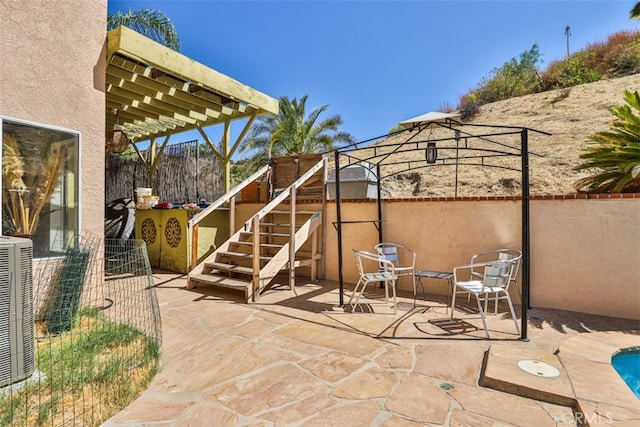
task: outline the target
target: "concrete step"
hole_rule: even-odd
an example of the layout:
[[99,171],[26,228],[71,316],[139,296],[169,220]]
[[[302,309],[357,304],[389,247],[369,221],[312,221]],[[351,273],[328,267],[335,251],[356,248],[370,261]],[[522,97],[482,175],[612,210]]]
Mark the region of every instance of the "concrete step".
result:
[[[504,392],[565,406],[573,406],[575,401],[570,380],[557,355],[544,350],[533,347],[528,348],[521,346],[515,351],[512,344],[508,345],[500,344],[491,344],[485,359],[485,365],[479,382],[484,386]],[[537,372],[528,372],[518,365],[523,362],[526,368],[528,362],[539,365]]]

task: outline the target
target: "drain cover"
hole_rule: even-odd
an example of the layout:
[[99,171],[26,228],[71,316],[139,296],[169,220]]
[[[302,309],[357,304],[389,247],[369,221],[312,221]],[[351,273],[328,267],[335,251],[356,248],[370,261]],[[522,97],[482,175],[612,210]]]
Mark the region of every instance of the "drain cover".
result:
[[550,378],[558,377],[560,373],[558,369],[551,365],[537,360],[533,360],[525,359],[517,362],[518,367],[527,373],[541,377]]

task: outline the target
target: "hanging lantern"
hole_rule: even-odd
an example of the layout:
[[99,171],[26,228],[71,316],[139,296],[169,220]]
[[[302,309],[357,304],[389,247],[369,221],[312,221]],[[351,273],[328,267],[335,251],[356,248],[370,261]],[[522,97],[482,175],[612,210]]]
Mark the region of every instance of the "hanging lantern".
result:
[[114,130],[109,133],[106,140],[106,147],[109,152],[114,153],[121,153],[126,150],[130,142],[128,137],[123,130],[115,128],[119,125],[118,111],[116,109],[116,122],[114,126]]
[[428,142],[427,147],[425,152],[426,162],[429,164],[433,164],[436,162],[437,158],[437,150],[435,142]]

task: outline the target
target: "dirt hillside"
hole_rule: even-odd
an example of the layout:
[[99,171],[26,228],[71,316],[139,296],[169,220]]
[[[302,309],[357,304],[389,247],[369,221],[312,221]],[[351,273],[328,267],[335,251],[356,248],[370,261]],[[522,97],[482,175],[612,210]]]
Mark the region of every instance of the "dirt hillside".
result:
[[[584,147],[589,135],[608,129],[614,118],[608,110],[611,105],[624,105],[623,90],[640,91],[640,73],[629,76],[604,80],[593,83],[576,86],[568,90],[557,90],[515,98],[482,106],[479,114],[470,122],[486,124],[514,126],[540,130],[552,134],[548,136],[533,132],[529,132],[530,164],[530,195],[555,195],[576,193],[573,183],[584,174],[572,170],[579,162],[580,149]],[[382,180],[383,197],[455,196],[516,195],[520,194],[521,173],[498,168],[459,166],[456,190],[456,167],[448,166],[417,169]],[[399,142],[411,138],[411,133],[406,132],[376,143],[380,145],[394,141]],[[413,156],[413,161],[424,162],[424,152],[415,151],[405,156]],[[383,170],[383,176],[394,169],[390,166]],[[445,151],[439,151],[439,155],[452,157]],[[519,145],[519,137],[513,140]],[[514,166],[519,167],[517,158]]]

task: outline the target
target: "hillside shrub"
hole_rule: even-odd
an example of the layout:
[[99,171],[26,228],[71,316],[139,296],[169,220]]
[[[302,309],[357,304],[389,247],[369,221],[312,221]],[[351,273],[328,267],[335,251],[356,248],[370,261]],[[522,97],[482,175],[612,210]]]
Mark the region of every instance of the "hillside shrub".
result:
[[522,53],[519,60],[515,58],[505,63],[502,67],[492,70],[488,77],[484,78],[476,89],[470,91],[459,98],[457,110],[461,112],[463,120],[468,120],[476,114],[482,105],[510,98],[544,91],[570,87],[599,80],[605,77],[619,77],[640,72],[640,30],[635,31],[619,31],[609,36],[606,41],[593,43],[563,59],[551,62],[545,70],[539,71],[536,65],[540,62],[540,53],[537,45]]
[[459,111],[461,115],[461,121],[469,121],[472,117],[479,113],[480,105],[474,93],[470,93],[462,96],[460,100],[460,104]]
[[603,62],[607,70],[614,69],[620,71],[626,70],[632,73],[638,72],[638,65],[640,62],[640,31],[630,32],[632,31],[621,31],[614,34],[609,37],[605,53],[603,57]]
[[604,62],[608,65],[608,70],[617,75],[627,75],[640,72],[640,31],[636,32],[624,32],[616,33],[615,38],[620,43],[612,43],[604,58]]
[[562,88],[566,88],[581,84],[589,83],[597,81],[601,78],[602,72],[594,65],[598,63],[593,59],[598,55],[593,51],[583,51],[569,57],[563,61],[557,61],[551,64],[541,78],[545,90],[550,90]]
[[535,43],[531,49],[520,54],[520,59],[513,58],[505,63],[502,67],[494,69],[488,78],[484,78],[477,89],[474,93],[478,102],[484,104],[498,101],[528,94],[538,92],[541,86],[537,66],[540,56],[539,48]]
[[622,48],[618,56],[616,56],[613,62],[617,74],[625,75],[634,74],[640,72],[640,42]]

